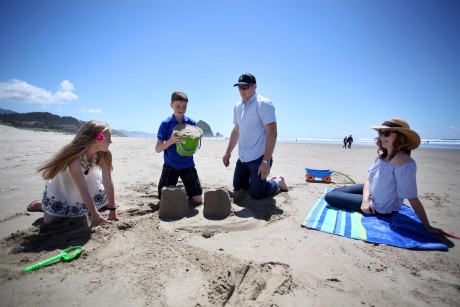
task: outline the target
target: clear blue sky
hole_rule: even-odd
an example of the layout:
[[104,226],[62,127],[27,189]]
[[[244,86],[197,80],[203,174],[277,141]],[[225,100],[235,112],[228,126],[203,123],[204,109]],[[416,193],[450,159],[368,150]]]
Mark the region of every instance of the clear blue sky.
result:
[[156,133],[161,121],[173,113],[168,103],[173,90],[182,90],[190,96],[187,115],[196,120],[203,120],[210,124],[214,133],[219,132],[227,137],[232,129],[233,106],[241,98],[233,85],[241,73],[250,72],[257,77],[258,93],[272,100],[276,107],[279,137],[341,137],[351,133],[355,138],[375,136],[367,126],[382,123],[387,117],[405,118],[423,138],[460,138],[460,0],[374,0],[226,1],[143,1],[85,0],[73,1],[51,0],[0,0],[0,107],[18,112],[44,111],[85,120],[96,119],[108,122],[113,128]]

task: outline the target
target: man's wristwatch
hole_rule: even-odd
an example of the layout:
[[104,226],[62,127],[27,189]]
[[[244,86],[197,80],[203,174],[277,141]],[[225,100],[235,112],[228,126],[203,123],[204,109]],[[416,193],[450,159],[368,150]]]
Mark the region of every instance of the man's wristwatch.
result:
[[269,165],[270,161],[268,160],[262,160],[262,163],[264,163],[270,166],[270,163]]

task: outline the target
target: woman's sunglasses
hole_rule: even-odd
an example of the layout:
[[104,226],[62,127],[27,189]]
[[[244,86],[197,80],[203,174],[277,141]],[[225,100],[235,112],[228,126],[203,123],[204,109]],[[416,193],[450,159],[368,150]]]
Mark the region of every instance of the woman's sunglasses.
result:
[[388,137],[392,134],[390,133],[396,133],[396,131],[387,130],[381,131],[383,130],[378,130],[378,136],[381,137],[381,136]]
[[253,85],[251,84],[244,84],[242,85],[238,85],[238,88],[241,90],[247,90]]

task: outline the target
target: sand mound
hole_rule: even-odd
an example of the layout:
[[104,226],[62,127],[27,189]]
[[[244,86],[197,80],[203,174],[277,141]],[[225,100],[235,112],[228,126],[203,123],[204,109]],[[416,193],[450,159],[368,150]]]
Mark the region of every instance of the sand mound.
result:
[[191,125],[187,124],[179,124],[174,127],[175,134],[180,137],[200,138],[203,134],[203,133],[202,129],[196,126]]
[[164,187],[162,190],[162,197],[160,205],[159,215],[160,219],[174,220],[182,218],[186,216],[189,210],[187,198],[184,186],[171,186],[169,187]]
[[205,192],[204,197],[204,204],[203,214],[205,218],[212,219],[224,219],[230,215],[231,211],[231,205],[229,195],[223,189],[217,189],[219,190]]

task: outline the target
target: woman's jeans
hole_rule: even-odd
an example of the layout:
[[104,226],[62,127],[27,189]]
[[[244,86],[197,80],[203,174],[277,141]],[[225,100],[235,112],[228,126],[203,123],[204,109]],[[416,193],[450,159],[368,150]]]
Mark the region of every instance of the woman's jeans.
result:
[[363,198],[363,192],[364,184],[356,184],[335,189],[329,192],[325,195],[325,199],[328,204],[332,206],[346,209],[356,211],[361,211],[361,206]]
[[[247,162],[242,162],[238,159],[235,170],[233,180],[233,186],[235,190],[246,189],[244,190],[249,190],[249,194],[252,198],[256,199],[260,199],[265,198],[273,194],[277,189],[277,183],[273,180],[262,180],[258,174],[259,167],[263,159],[263,155],[261,157],[255,160]],[[270,164],[270,168],[274,160],[271,160],[269,166]]]

